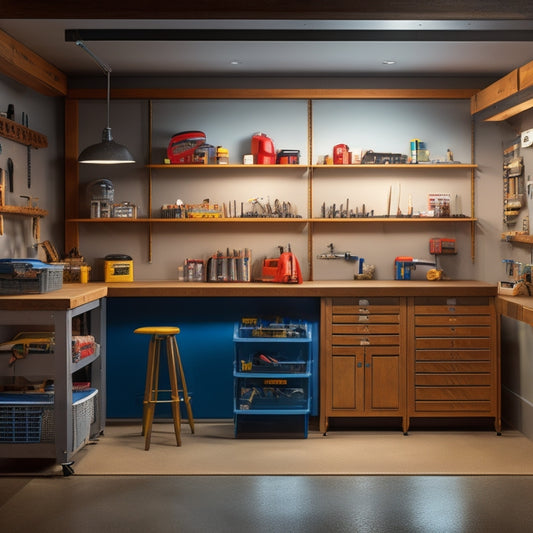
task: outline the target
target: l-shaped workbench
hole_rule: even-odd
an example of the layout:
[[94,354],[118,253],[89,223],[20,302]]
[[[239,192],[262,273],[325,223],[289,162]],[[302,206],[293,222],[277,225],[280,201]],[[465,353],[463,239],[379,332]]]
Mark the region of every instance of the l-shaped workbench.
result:
[[[179,340],[185,367],[190,366],[193,400],[200,411],[202,402],[207,406],[224,405],[222,394],[232,396],[231,389],[216,390],[223,381],[220,368],[227,368],[227,383],[231,383],[231,355],[224,354],[225,346],[217,341],[227,330],[217,330],[217,318],[232,321],[238,314],[255,312],[302,313],[315,319],[318,331],[315,397],[320,428],[325,432],[337,418],[378,417],[398,418],[405,434],[412,418],[459,417],[480,417],[493,419],[497,433],[501,431],[499,313],[521,320],[533,318],[533,298],[515,297],[498,297],[496,285],[477,281],[373,281],[316,281],[299,284],[249,283],[194,283],[167,281],[116,283],[65,284],[61,290],[43,294],[0,297],[0,319],[3,325],[29,325],[33,322],[53,325],[56,332],[55,364],[52,373],[55,380],[57,433],[55,455],[62,462],[70,457],[70,376],[74,370],[70,356],[71,318],[88,310],[95,315],[92,324],[103,346],[98,364],[101,407],[112,418],[121,418],[122,403],[132,405],[134,410],[124,417],[141,417],[145,351],[134,338],[133,329],[152,320],[180,323],[183,316],[194,326],[195,343]],[[221,415],[215,410],[198,414],[200,418],[216,418]],[[216,353],[211,370],[208,351],[212,345]],[[131,384],[133,373],[140,382]],[[104,427],[104,411],[99,422]],[[106,364],[108,369],[106,402]]]

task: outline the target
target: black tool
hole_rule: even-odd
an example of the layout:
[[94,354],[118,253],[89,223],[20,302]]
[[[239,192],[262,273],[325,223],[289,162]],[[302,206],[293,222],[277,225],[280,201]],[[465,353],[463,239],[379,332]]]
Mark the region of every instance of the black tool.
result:
[[8,158],[7,164],[8,166],[8,174],[9,186],[9,190],[12,194],[13,191],[14,173],[14,166],[13,162],[11,158]]
[[7,118],[10,120],[14,120],[14,118],[15,112],[13,103],[8,105],[7,114]]
[[[31,146],[29,143],[27,146],[27,185],[29,189],[31,186]],[[23,121],[25,118],[25,125],[27,128],[29,123],[28,118],[28,114],[23,114]]]

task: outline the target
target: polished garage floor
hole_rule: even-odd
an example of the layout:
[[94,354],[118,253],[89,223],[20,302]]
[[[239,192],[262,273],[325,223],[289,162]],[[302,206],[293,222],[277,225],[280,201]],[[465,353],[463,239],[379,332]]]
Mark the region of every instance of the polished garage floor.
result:
[[533,532],[533,476],[87,476],[73,475],[66,477],[0,477],[0,531],[8,533],[104,533],[111,532],[242,533],[387,532],[460,533]]

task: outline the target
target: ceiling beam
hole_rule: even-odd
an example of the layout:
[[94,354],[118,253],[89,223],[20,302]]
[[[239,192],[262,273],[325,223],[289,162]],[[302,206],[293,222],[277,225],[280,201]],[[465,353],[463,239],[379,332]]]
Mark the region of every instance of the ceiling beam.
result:
[[270,42],[341,42],[390,41],[425,42],[498,41],[533,41],[533,28],[525,29],[442,29],[286,29],[148,29],[71,29],[65,30],[65,42],[84,41],[229,41]]
[[67,78],[65,74],[25,46],[1,30],[0,31],[0,72],[22,84],[48,96],[63,96],[67,94]]
[[163,20],[196,19],[232,19],[357,20],[388,19],[392,20],[429,19],[449,20],[468,19],[524,19],[533,18],[533,3],[522,0],[460,0],[379,0],[365,1],[343,0],[269,0],[261,2],[252,2],[248,0],[204,0],[200,2],[170,2],[166,0],[151,0],[149,4],[134,0],[94,0],[82,2],[64,1],[43,2],[42,0],[25,0],[18,2],[4,2],[0,11],[0,18],[63,19],[159,19]]

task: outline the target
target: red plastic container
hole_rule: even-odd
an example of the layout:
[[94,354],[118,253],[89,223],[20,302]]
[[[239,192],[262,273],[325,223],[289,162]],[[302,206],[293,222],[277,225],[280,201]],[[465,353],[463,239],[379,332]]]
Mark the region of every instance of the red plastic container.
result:
[[276,164],[276,155],[273,142],[269,137],[262,133],[257,133],[252,136],[251,146],[251,150],[254,157],[254,164]]

